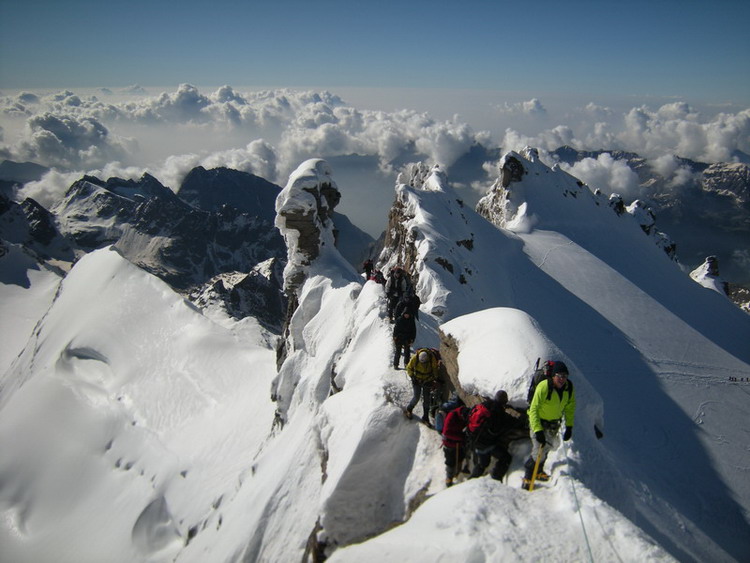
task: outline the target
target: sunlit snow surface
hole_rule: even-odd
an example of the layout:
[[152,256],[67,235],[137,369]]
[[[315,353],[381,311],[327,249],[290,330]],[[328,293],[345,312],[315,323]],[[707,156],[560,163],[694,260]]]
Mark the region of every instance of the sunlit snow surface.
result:
[[[461,342],[460,383],[481,394],[507,388],[513,402],[522,402],[535,357],[558,355],[567,361],[580,398],[573,440],[550,455],[551,483],[530,494],[518,487],[529,443],[518,443],[506,483],[485,477],[446,488],[438,434],[400,414],[411,393],[404,371],[391,370],[391,339],[382,286],[358,278],[329,245],[310,267],[290,329],[293,344],[277,374],[275,349],[257,325],[204,316],[158,280],[131,265],[112,249],[99,250],[78,261],[55,294],[58,279],[30,271],[28,284],[2,283],[3,335],[21,325],[28,341],[14,335],[0,384],[0,550],[8,561],[299,561],[318,543],[337,561],[560,561],[747,560],[750,553],[749,388],[728,378],[750,376],[750,318],[717,293],[699,286],[666,257],[628,216],[618,217],[592,195],[564,196],[545,169],[528,162],[530,172],[517,189],[534,224],[515,233],[498,229],[458,203],[449,188],[423,191],[401,185],[396,190],[411,212],[423,306],[416,345],[437,345],[437,328]],[[19,266],[13,253],[0,258],[3,273]],[[448,258],[456,267],[451,275],[434,258]],[[604,439],[596,440],[593,424],[604,430]],[[471,250],[456,240],[474,240]],[[24,312],[40,321],[19,320]]]

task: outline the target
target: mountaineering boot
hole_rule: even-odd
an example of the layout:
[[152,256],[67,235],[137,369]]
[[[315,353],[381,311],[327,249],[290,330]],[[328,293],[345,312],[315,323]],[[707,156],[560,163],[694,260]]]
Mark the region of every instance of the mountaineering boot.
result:
[[524,476],[522,480],[522,489],[529,491],[530,487],[531,480],[533,473],[535,462],[534,458],[530,457],[524,464],[525,472]]
[[491,478],[502,482],[509,468],[511,460],[511,456],[508,454],[506,455],[501,455],[493,468],[491,472]]
[[524,481],[530,481],[533,474],[534,467],[535,463],[534,459],[530,457],[525,463],[524,468],[525,468]]
[[539,469],[537,473],[536,480],[542,482],[546,482],[550,480],[550,475],[545,473],[542,469]]
[[403,411],[405,416],[409,419],[412,419],[412,410],[408,408],[405,408]]
[[453,479],[451,478],[446,478],[445,483],[446,487],[451,487],[453,484]]

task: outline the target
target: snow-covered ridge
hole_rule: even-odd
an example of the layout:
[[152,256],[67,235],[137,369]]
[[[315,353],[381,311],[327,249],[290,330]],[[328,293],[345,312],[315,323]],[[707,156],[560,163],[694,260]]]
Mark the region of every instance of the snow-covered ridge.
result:
[[[573,440],[551,457],[552,482],[531,495],[517,487],[529,442],[517,444],[506,483],[485,477],[444,488],[444,464],[438,434],[400,414],[412,391],[404,372],[392,370],[391,325],[385,320],[383,286],[365,281],[340,257],[327,222],[303,273],[285,341],[286,353],[278,370],[266,334],[212,322],[161,282],[108,250],[96,251],[77,263],[11,369],[3,375],[0,405],[0,467],[0,543],[13,560],[203,561],[370,560],[517,560],[740,561],[750,552],[744,428],[736,423],[750,416],[745,396],[729,378],[750,374],[750,320],[725,299],[696,285],[631,221],[592,199],[576,207],[560,190],[529,190],[529,207],[540,220],[529,232],[499,228],[460,202],[442,174],[430,167],[419,184],[398,184],[392,224],[407,218],[382,259],[407,265],[425,299],[415,346],[437,346],[438,330],[458,341],[458,382],[476,395],[504,388],[517,403],[537,357],[556,355],[568,361],[581,400]],[[305,166],[299,185],[314,190],[336,184],[322,162]],[[318,219],[317,210],[302,190],[285,201]],[[595,420],[606,431],[603,440],[595,438]],[[27,291],[38,291],[34,275]]]
[[[618,451],[618,466],[643,478],[642,486],[659,489],[669,500],[669,509],[639,499],[638,493],[605,486],[593,472],[584,480],[602,497],[628,514],[638,514],[648,522],[650,533],[677,535],[682,524],[669,515],[674,510],[693,522],[689,527],[695,535],[704,530],[721,545],[728,546],[734,542],[724,527],[706,526],[700,505],[689,502],[679,490],[688,485],[695,494],[712,496],[712,483],[722,482],[738,492],[746,489],[733,475],[733,465],[710,441],[697,444],[682,442],[673,447],[701,450],[701,484],[654,482],[641,464],[644,456],[664,471],[674,463],[669,455],[653,450],[648,443],[635,445],[629,438],[634,419],[640,432],[648,433],[655,412],[670,412],[668,426],[682,429],[678,435],[693,431],[694,420],[684,414],[696,411],[705,400],[732,403],[730,410],[747,411],[736,394],[724,388],[725,381],[749,373],[747,346],[740,341],[750,338],[748,318],[727,300],[704,291],[677,267],[629,214],[617,215],[605,200],[568,175],[520,155],[516,155],[526,172],[508,180],[510,198],[486,202],[490,216],[509,218],[516,231],[503,228],[488,230],[488,223],[445,192],[428,192],[399,184],[394,215],[405,218],[409,235],[392,238],[400,247],[387,249],[382,257],[389,264],[404,257],[417,257],[408,265],[428,313],[436,307],[431,287],[449,287],[439,295],[442,321],[491,307],[510,307],[528,314],[601,396],[608,409],[606,419],[610,444],[624,440],[629,447]],[[491,379],[476,390],[494,391],[500,383],[494,376],[507,360],[478,360]],[[728,430],[721,417],[699,418],[704,431],[719,434]],[[706,537],[700,542],[690,542],[690,551],[707,549],[716,556],[715,545]],[[696,396],[688,394],[683,386],[702,381],[710,384]],[[727,509],[737,516],[743,511],[729,496],[722,497]],[[583,466],[590,466],[592,451],[581,450]],[[718,473],[710,466],[720,459]],[[725,549],[740,550],[742,542]],[[506,178],[501,176],[495,186],[502,186]],[[520,216],[527,220],[520,229]]]

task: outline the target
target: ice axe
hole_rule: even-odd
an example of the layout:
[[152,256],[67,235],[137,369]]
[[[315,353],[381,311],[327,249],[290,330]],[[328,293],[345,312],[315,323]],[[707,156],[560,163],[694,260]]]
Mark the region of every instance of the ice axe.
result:
[[537,455],[532,475],[529,484],[529,489],[528,487],[529,492],[534,491],[534,483],[536,479],[540,463],[542,456],[544,445],[540,444],[538,455]]

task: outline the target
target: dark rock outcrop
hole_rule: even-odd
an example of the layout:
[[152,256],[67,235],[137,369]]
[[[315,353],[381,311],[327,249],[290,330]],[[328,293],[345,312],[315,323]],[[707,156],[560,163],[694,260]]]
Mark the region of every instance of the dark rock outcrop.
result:
[[[220,273],[250,270],[257,264],[270,258],[285,259],[283,241],[270,223],[259,216],[243,212],[229,205],[223,205],[212,211],[203,211],[186,203],[147,173],[138,181],[113,178],[104,181],[88,175],[73,184],[62,201],[54,210],[62,233],[84,252],[114,244],[124,256],[137,265],[161,278],[179,291],[191,291]],[[258,210],[260,216],[267,214],[269,210]]]
[[249,173],[222,167],[208,170],[200,166],[191,170],[182,182],[178,194],[179,198],[197,209],[210,212],[216,211],[224,205],[228,205],[238,210],[258,217],[267,221],[272,224],[275,217],[275,201],[282,188],[262,178]]

